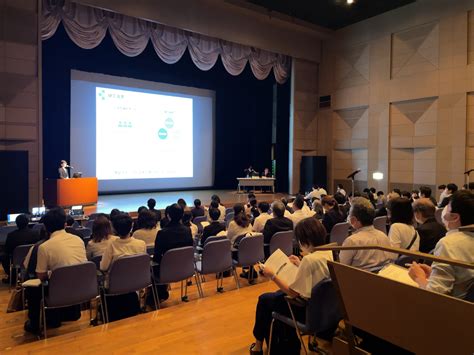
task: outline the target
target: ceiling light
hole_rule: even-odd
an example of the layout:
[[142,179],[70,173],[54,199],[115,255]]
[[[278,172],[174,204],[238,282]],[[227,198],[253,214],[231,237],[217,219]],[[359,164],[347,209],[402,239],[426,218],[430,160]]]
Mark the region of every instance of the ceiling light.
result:
[[374,172],[372,176],[374,180],[383,180],[383,175],[384,177],[383,173],[379,172]]
[[348,5],[349,5],[353,4],[354,0],[346,0]]

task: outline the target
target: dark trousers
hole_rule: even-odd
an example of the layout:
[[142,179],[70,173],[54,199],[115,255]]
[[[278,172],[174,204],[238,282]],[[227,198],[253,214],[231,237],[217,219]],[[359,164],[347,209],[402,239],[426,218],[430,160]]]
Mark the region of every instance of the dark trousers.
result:
[[[40,320],[42,291],[40,287],[29,287],[25,289],[25,294],[28,304],[28,316],[32,329],[40,329]],[[48,327],[58,327],[61,325],[61,321],[73,321],[78,320],[81,316],[80,305],[73,306],[56,309],[46,309],[46,319]]]
[[114,321],[134,316],[140,313],[140,305],[137,293],[135,292],[130,293],[113,296],[107,296],[107,310],[109,318],[109,321]]
[[[272,312],[276,312],[286,316],[291,317],[290,311],[287,303],[284,298],[286,294],[281,291],[276,291],[278,292],[266,293],[259,296],[256,311],[256,317],[253,332],[255,338],[260,341],[265,340],[268,344],[272,319]],[[305,310],[301,307],[292,307],[295,316],[298,321],[304,321],[305,315]],[[298,342],[297,336],[295,330],[291,329],[289,334],[293,333],[296,338],[296,342]],[[278,334],[274,332],[272,337],[278,337]],[[283,329],[280,326],[279,329]]]

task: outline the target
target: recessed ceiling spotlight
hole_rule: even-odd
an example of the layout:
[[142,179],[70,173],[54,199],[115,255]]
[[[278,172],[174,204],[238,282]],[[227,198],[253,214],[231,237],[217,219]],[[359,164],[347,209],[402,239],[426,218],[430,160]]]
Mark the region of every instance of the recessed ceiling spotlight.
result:
[[354,0],[346,0],[348,5],[350,5],[354,3]]

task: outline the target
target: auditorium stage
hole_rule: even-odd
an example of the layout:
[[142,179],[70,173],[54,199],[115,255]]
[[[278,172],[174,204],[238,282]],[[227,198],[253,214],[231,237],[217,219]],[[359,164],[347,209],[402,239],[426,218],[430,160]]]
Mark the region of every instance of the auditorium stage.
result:
[[[97,206],[89,206],[84,209],[87,215],[94,212],[109,213],[113,208],[117,208],[123,211],[130,212],[134,212],[141,206],[146,206],[148,198],[154,198],[157,203],[157,209],[164,209],[169,205],[176,202],[179,198],[183,198],[186,202],[188,206],[192,206],[194,199],[200,199],[204,205],[209,206],[212,194],[217,194],[220,198],[222,204],[228,207],[239,202],[243,203],[247,202],[247,193],[239,193],[235,190],[191,190],[187,191],[146,192],[146,193],[127,194],[99,195]],[[276,199],[287,196],[286,194],[278,193],[256,193],[257,200],[270,202]]]

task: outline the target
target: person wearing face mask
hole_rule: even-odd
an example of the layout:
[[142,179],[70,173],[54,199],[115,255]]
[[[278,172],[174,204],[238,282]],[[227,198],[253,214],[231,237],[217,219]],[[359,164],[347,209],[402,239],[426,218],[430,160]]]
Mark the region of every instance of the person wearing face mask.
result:
[[415,219],[418,224],[417,230],[420,238],[419,252],[429,253],[433,250],[440,239],[446,235],[446,228],[435,220],[435,205],[431,202],[429,198],[421,198],[416,200],[412,205]]
[[[390,242],[386,235],[382,232],[374,228],[373,223],[375,215],[375,209],[370,201],[362,197],[357,197],[352,200],[350,211],[349,209],[348,221],[355,230],[355,232],[345,240],[342,246],[349,247],[371,245],[377,245],[386,247],[390,247]],[[392,257],[391,253],[374,249],[372,250],[341,250],[339,257],[341,263],[368,270],[381,266],[391,261]]]
[[[449,203],[443,211],[442,218],[443,222],[448,230],[446,236],[440,239],[435,248],[434,255],[440,257],[461,261],[474,264],[474,194],[470,191],[465,190],[456,192],[452,195]],[[449,295],[459,298],[465,298],[472,287],[474,282],[474,270],[461,267],[454,266],[440,262],[433,262],[431,267],[427,265],[413,262],[409,270],[410,277],[422,288],[427,290]]]

